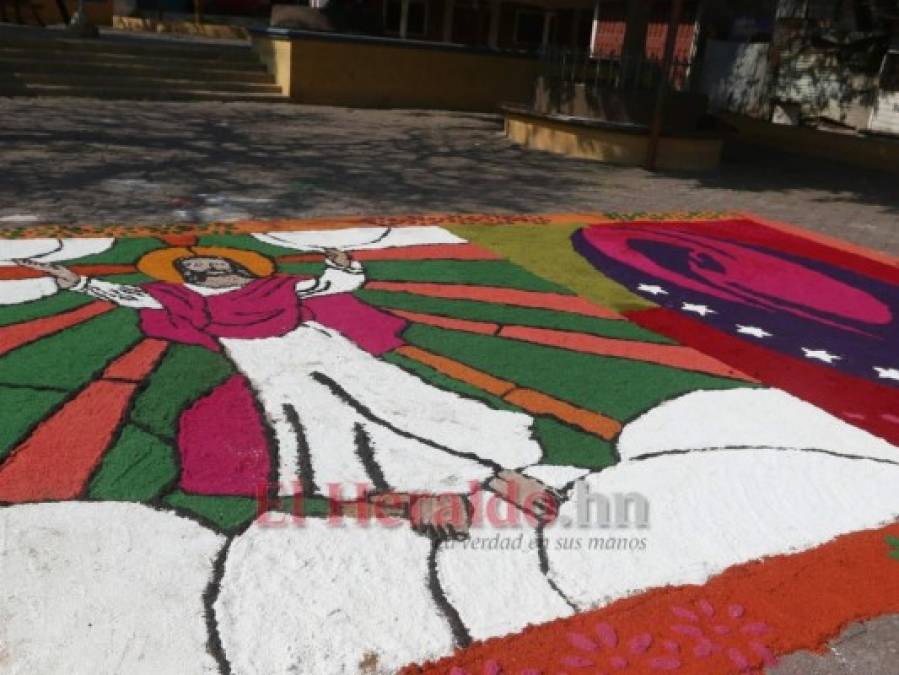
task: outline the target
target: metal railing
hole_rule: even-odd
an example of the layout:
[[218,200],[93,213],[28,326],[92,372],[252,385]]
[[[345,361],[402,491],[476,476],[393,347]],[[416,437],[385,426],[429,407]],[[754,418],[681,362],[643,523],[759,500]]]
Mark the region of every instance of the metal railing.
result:
[[667,80],[668,90],[685,91],[689,85],[689,78],[692,62],[685,60],[674,59],[666,72],[662,59],[649,57],[631,58],[620,55],[591,55],[590,52],[554,47],[543,51],[541,55],[543,79],[549,86],[563,88],[580,85],[593,90],[605,89],[641,91],[655,91],[664,76]]

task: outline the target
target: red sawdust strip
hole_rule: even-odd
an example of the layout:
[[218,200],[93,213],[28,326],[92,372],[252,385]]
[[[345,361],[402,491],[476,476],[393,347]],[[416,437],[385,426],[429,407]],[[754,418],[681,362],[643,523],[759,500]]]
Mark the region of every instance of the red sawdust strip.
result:
[[754,222],[782,232],[821,244],[825,247],[833,248],[867,258],[884,264],[895,271],[897,267],[897,260],[894,256],[872,249],[860,246],[835,237],[830,236],[783,222],[762,218],[750,213],[737,214]]
[[390,309],[390,313],[408,320],[408,321],[430,325],[448,329],[491,335],[496,334],[500,329],[499,325],[492,323],[468,320],[400,310]]
[[[597,223],[610,221],[607,217],[601,214],[576,213],[562,214],[450,214],[431,213],[401,216],[371,217],[360,216],[334,217],[311,219],[251,220],[232,223],[191,224],[191,231],[200,234],[234,234],[259,232],[325,230],[364,226],[381,227],[406,227],[426,225],[443,226],[474,224],[507,226],[524,225],[566,225],[585,222]],[[185,224],[157,225],[138,225],[118,226],[82,224],[78,225],[51,225],[17,227],[10,230],[14,236],[27,238],[44,237],[154,237],[183,234]],[[686,214],[677,214],[678,219],[686,218]]]
[[627,317],[644,328],[660,333],[731,365],[740,368],[767,385],[780,388],[823,409],[855,426],[859,426],[895,444],[899,444],[899,390],[841,372],[828,366],[812,363],[805,359],[789,356],[741,339],[674,311],[662,308],[628,311]]
[[0,502],[26,502],[73,499],[79,496],[85,483],[112,439],[137,384],[99,380],[90,384],[38,427],[22,444],[15,448],[0,468]]
[[[91,277],[118,274],[124,274],[136,272],[136,266],[129,264],[107,264],[103,265],[75,265],[70,268],[81,275]],[[38,278],[46,276],[43,272],[19,266],[4,266],[0,268],[0,280],[14,280]]]
[[157,238],[165,243],[169,246],[176,247],[188,247],[197,245],[198,241],[198,237],[196,234],[184,233],[178,233],[176,234],[163,234],[158,236]]
[[103,302],[93,302],[68,312],[62,313],[0,328],[0,356],[14,349],[37,340],[48,335],[81,323],[113,309],[114,305]]
[[540,415],[547,414],[606,439],[611,439],[621,431],[621,423],[611,418],[596,412],[583,409],[545,394],[529,389],[522,388],[514,390],[505,396],[505,400],[533,414]]
[[663,345],[652,343],[615,339],[579,333],[568,332],[551,329],[520,326],[507,326],[500,329],[499,336],[586,353],[631,359],[720,376],[755,382],[754,378],[731,367],[692,348],[678,345]]
[[471,300],[525,307],[547,309],[606,319],[622,319],[621,315],[579,297],[550,293],[494,287],[435,283],[373,281],[366,283],[366,289],[410,293],[437,298]]
[[850,622],[865,620],[899,611],[899,562],[889,557],[885,536],[899,536],[899,523],[884,528],[845,535],[815,549],[735,566],[702,585],[661,588],[613,603],[607,607],[528,629],[521,633],[476,644],[442,661],[404,668],[403,675],[508,673],[617,672],[634,675],[669,671],[684,674],[760,673],[778,656],[801,650],[820,650]]
[[143,340],[133,348],[110,364],[104,372],[102,377],[108,379],[115,379],[141,382],[156,364],[168,345],[168,342],[152,338],[148,338]]
[[435,354],[419,348],[407,345],[397,348],[395,352],[426,365],[454,379],[465,382],[491,394],[501,397],[516,387],[514,383],[494,377],[449,358]]

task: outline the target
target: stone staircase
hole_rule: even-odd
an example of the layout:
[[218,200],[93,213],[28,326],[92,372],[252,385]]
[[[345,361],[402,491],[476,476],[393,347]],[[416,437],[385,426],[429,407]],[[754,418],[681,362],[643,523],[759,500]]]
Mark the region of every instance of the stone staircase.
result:
[[0,25],[0,96],[70,96],[112,99],[161,100],[203,100],[280,102],[288,101],[247,43],[231,40],[198,40],[171,38],[105,30],[99,39],[82,39],[69,36],[64,30]]

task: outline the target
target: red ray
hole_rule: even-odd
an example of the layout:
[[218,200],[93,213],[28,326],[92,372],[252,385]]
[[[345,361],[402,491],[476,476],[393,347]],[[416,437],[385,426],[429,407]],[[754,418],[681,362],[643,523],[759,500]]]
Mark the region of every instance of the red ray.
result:
[[[93,470],[107,449],[115,434],[140,381],[150,372],[167,345],[163,340],[145,339],[112,363],[100,379],[89,384],[71,400],[40,424],[25,441],[15,448],[0,468],[0,502],[25,502],[72,499],[80,495]],[[132,380],[127,382],[105,379],[114,378]]]
[[366,290],[376,290],[396,292],[404,292],[438,298],[471,300],[533,308],[548,309],[600,318],[621,320],[622,316],[611,310],[576,296],[534,291],[529,291],[507,288],[458,284],[378,281],[371,281],[366,284]]
[[58,314],[0,328],[0,355],[49,335],[84,322],[113,309],[114,305],[103,302],[93,302],[71,311]]
[[[136,272],[136,267],[132,264],[107,264],[101,265],[73,265],[70,269],[84,276],[94,277],[107,275],[132,273]],[[0,266],[0,280],[18,280],[25,279],[40,278],[47,275],[39,271],[19,266]]]

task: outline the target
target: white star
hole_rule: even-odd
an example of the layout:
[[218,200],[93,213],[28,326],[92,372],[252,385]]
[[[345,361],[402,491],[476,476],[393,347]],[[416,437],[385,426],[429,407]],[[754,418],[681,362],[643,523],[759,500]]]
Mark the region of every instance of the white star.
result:
[[884,379],[890,379],[899,380],[899,369],[895,368],[876,367],[876,366],[872,368],[877,372],[879,378]]
[[757,338],[761,338],[770,337],[772,334],[759,327],[751,326],[746,326],[738,324],[736,326],[738,333],[743,334],[750,335]]
[[826,350],[815,350],[802,347],[802,349],[806,358],[819,360],[829,364],[836,360],[841,360],[842,357],[830,353]]
[[682,310],[686,312],[691,312],[696,313],[704,317],[708,314],[714,314],[718,313],[705,305],[697,304],[693,304],[684,302],[682,306]]
[[666,295],[669,293],[665,289],[658,285],[646,284],[641,283],[638,287],[637,291],[642,291],[649,294],[654,295]]

